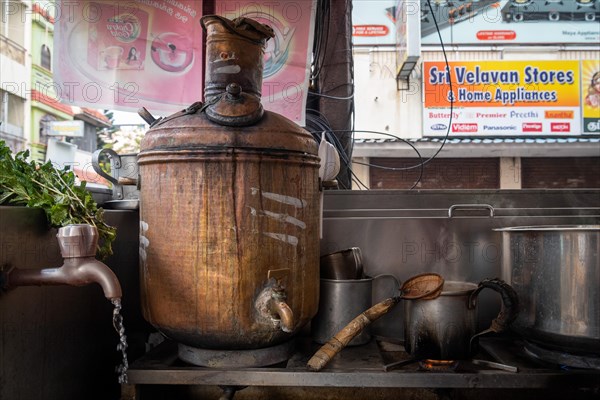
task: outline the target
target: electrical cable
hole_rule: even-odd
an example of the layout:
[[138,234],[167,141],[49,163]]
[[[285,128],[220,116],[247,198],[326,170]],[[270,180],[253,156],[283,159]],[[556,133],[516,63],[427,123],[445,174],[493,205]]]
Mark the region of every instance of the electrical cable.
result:
[[[321,140],[322,133],[324,133],[329,142],[333,144],[339,154],[341,162],[345,165],[353,178],[352,180],[357,183],[357,186],[361,186],[368,190],[368,188],[352,170],[351,166],[354,161],[350,160],[345,152],[339,139],[334,133],[337,131],[332,130],[327,121],[325,116],[319,111],[314,109],[307,109],[306,120],[307,122],[306,127],[311,133],[318,144]],[[407,142],[417,153],[420,159],[422,159],[418,151],[411,144]],[[402,141],[405,140],[393,135],[388,135]],[[343,189],[349,189],[344,184]],[[386,134],[381,132],[374,132],[377,133]],[[316,116],[310,113],[316,113]],[[343,133],[348,131],[339,131]]]
[[[339,139],[332,133],[339,132],[348,132],[343,130],[332,130],[325,116],[318,110],[312,109],[307,109],[306,119],[307,117],[307,128],[313,135],[316,141],[320,143],[321,137],[321,132],[325,132],[326,136],[335,147],[345,164],[349,166],[353,163],[361,165],[366,165],[377,168],[396,170],[406,170],[415,168],[415,166],[404,168],[397,168],[385,167],[377,165],[348,160],[346,153],[341,146]],[[423,171],[423,158],[417,148],[409,141],[392,134],[376,131],[354,130],[353,128],[352,133],[360,132],[365,133],[372,133],[391,137],[407,144],[415,151],[420,162],[420,163],[416,165],[421,167],[420,176],[422,179]],[[416,181],[412,188],[416,187],[419,181]]]
[[434,22],[440,43],[446,67],[448,74],[448,79],[450,91],[451,95],[449,99],[450,103],[450,108],[448,128],[445,136],[440,146],[437,150],[433,155],[423,162],[423,165],[428,163],[437,157],[445,145],[449,136],[452,124],[452,117],[454,104],[454,100],[452,80],[450,72],[450,68],[448,59],[441,33],[439,27],[433,8],[431,4],[431,0],[427,0],[428,7],[429,7],[432,18]]
[[[382,132],[374,131],[367,131],[357,130],[354,132],[367,133],[372,133],[391,137],[402,142],[407,144],[416,152],[417,156],[421,162],[416,165],[408,167],[385,167],[381,166],[382,169],[389,169],[397,171],[402,171],[414,169],[416,167],[421,167],[421,173],[422,175],[424,163],[422,162],[423,158],[417,148],[411,143],[407,140],[394,135]],[[379,166],[371,164],[366,163],[362,163],[363,165],[367,165],[375,167],[379,168]]]
[[[380,134],[378,135],[388,136],[407,144],[415,151],[419,159],[420,163],[409,167],[395,168],[392,170],[399,171],[410,170],[415,168],[420,167],[419,175],[417,179],[414,183],[409,190],[414,189],[422,179],[424,172],[424,167],[425,163],[423,160],[423,158],[417,148],[409,141],[392,134],[377,131],[359,130],[354,130],[354,132],[367,133]],[[359,162],[353,161],[355,163],[362,165],[366,165],[377,168],[385,169],[387,170],[393,167],[386,167],[373,164]]]
[[[318,86],[323,82],[327,82],[325,64],[331,55],[329,43],[332,29],[336,26],[332,23],[332,0],[318,0],[317,7],[317,16],[315,26],[315,44],[313,48],[313,57],[310,77],[311,83],[308,95],[312,102],[319,103],[319,97],[343,102],[344,113],[348,113],[346,121],[352,121],[346,129],[347,134],[339,138],[336,149],[340,155],[345,155],[342,159],[344,163],[344,178],[340,182],[340,186],[350,183],[348,179],[352,173],[350,157],[354,143],[353,129],[355,125],[355,113],[354,66],[352,54],[352,36],[347,34],[340,38],[344,43],[343,48],[336,47],[333,54],[343,53],[343,59],[348,61],[351,76],[348,83],[343,83],[333,87],[328,87],[324,90]],[[323,115],[310,117],[307,109],[306,128],[316,136],[314,131],[331,131],[331,125]],[[346,23],[351,27],[351,19],[345,18]],[[348,86],[341,94],[337,90]],[[343,117],[337,119],[344,121]]]
[[[350,173],[354,181],[368,189],[368,188],[352,170],[351,166],[352,162],[348,157],[345,151],[343,151],[342,145],[338,137],[333,134],[334,131],[326,124],[307,113],[307,124],[306,128],[310,131],[317,144],[321,141],[322,134],[324,133],[327,140],[334,145],[340,157],[340,160]],[[342,189],[351,189],[342,183],[341,182]],[[309,129],[311,124],[315,126],[315,130]]]
[[403,168],[396,168],[380,166],[375,164],[365,163],[349,160],[346,153],[342,147],[342,145],[338,138],[333,134],[336,132],[349,132],[344,130],[332,130],[324,114],[315,109],[309,108],[306,115],[306,127],[313,135],[317,143],[321,141],[322,132],[324,132],[330,143],[332,143],[340,155],[341,160],[348,168],[351,174],[355,177],[354,181],[358,181],[363,187],[368,188],[356,175],[352,169],[350,164],[355,163],[361,165],[367,165],[376,168],[398,171],[411,169],[421,166],[419,177],[410,189],[415,188],[422,178],[424,171],[424,167],[423,158],[417,148],[409,141],[392,134],[376,131],[352,130],[353,134],[357,132],[366,133],[372,133],[391,137],[407,144],[415,151],[419,159],[420,163],[414,166]]
[[[316,56],[313,62],[313,69],[310,80],[316,80],[320,74],[322,69],[322,62],[321,58],[326,54],[330,30],[330,21],[327,20],[326,34],[323,38],[324,31],[323,26],[327,18],[330,18],[330,0],[319,0],[318,4],[319,10],[317,14],[323,19],[317,19],[316,24],[316,29],[318,38],[317,41],[317,45],[314,53]],[[324,38],[324,48],[321,52],[321,46],[323,46],[323,39]]]
[[328,90],[324,92],[318,92],[321,94],[325,93],[325,94],[343,87],[350,86],[348,87],[352,88],[352,91],[354,91],[354,84],[353,82],[349,82],[347,83],[343,83],[339,85],[332,87],[328,88]]
[[[330,143],[334,143],[334,145],[338,151],[338,156],[339,154],[341,160],[347,169],[354,178],[360,181],[360,180],[352,170],[351,166],[352,162],[344,150],[341,143],[338,137],[334,134],[332,130],[324,131],[325,135],[326,135],[326,139],[329,139]],[[342,183],[343,189],[352,189],[347,187]],[[341,151],[339,149],[343,150]]]
[[353,92],[350,96],[344,97],[332,96],[316,92],[312,91],[309,91],[309,93],[317,96],[336,100],[350,100],[354,98],[354,94]]
[[[336,147],[342,161],[352,176],[354,182],[358,181],[362,186],[366,188],[351,168],[352,161],[348,156],[354,148],[354,136],[355,132],[373,133],[391,137],[407,144],[416,152],[419,159],[419,163],[411,166],[398,168],[386,167],[368,163],[356,162],[357,164],[394,171],[402,171],[420,168],[419,176],[410,189],[414,189],[421,181],[424,173],[424,166],[436,158],[445,145],[450,134],[454,101],[454,97],[450,95],[450,116],[448,129],[440,146],[432,156],[424,160],[417,148],[410,142],[397,136],[383,132],[373,131],[363,131],[355,129],[355,121],[356,117],[354,95],[354,81],[331,88],[325,92],[308,91],[310,95],[337,100],[350,100],[350,117],[352,121],[350,130],[332,130],[329,122],[321,111],[314,109],[307,109],[306,120],[306,127],[312,134],[316,141],[320,141],[321,132],[325,133],[330,142]],[[311,80],[315,79],[321,74],[323,57],[326,53],[330,29],[330,0],[319,0],[319,17],[316,23],[316,38],[317,42],[314,49],[315,55],[312,66]],[[430,0],[426,0],[431,13],[441,46],[447,71],[450,69],[447,55],[437,20]],[[350,86],[353,92],[348,96],[334,96],[325,94],[344,86]],[[351,133],[351,140],[347,146],[343,146],[334,133]],[[351,77],[354,78],[354,66],[353,59],[351,56]],[[453,92],[452,80],[449,76],[450,93]],[[351,49],[353,44],[351,38]]]
[[[417,168],[420,168],[419,176],[416,181],[410,189],[411,190],[415,188],[421,181],[424,173],[424,166],[436,158],[444,147],[448,139],[452,124],[452,116],[454,108],[454,95],[449,96],[450,110],[448,128],[440,146],[433,155],[425,160],[422,158],[416,147],[407,141],[394,135],[376,131],[363,131],[352,129],[352,135],[356,132],[372,133],[379,134],[396,138],[396,139],[408,144],[417,152],[419,159],[419,163],[409,167],[395,168],[393,170],[398,171],[409,170]],[[426,0],[431,13],[441,46],[445,64],[448,72],[448,78],[450,93],[453,94],[453,88],[452,79],[450,73],[450,68],[447,54],[437,20],[431,4],[431,0]],[[379,166],[372,164],[367,164],[371,167],[387,169],[390,169],[390,167]],[[366,164],[364,163],[356,162],[359,164]]]
[[311,108],[307,108],[306,111],[308,112],[312,112],[317,114],[321,117],[329,124],[326,116],[319,110]]

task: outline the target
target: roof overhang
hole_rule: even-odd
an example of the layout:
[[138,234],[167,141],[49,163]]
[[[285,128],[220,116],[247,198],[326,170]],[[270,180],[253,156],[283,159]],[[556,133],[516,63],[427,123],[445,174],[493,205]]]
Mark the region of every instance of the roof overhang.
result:
[[[600,157],[600,138],[592,138],[579,137],[575,138],[495,139],[448,139],[437,157],[452,158],[516,157]],[[414,158],[418,156],[413,148],[407,143],[396,140],[360,139],[355,141],[352,156],[356,158],[371,158],[375,157],[386,158]],[[422,157],[430,157],[434,155],[443,143],[443,139],[409,139],[408,141],[417,149]]]

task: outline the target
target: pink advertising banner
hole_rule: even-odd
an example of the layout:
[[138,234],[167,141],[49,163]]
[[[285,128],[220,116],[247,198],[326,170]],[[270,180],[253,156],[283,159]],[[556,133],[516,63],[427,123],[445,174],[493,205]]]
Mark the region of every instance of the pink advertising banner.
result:
[[62,103],[91,107],[135,111],[143,106],[158,114],[175,112],[202,98],[202,37],[203,33],[199,21],[202,14],[202,0],[134,0],[126,1],[82,0],[76,1],[58,0],[55,27],[54,89]]
[[215,6],[215,13],[230,19],[241,17],[251,18],[272,27],[275,33],[275,37],[267,42],[267,47],[265,52],[262,94],[262,104],[266,109],[283,115],[302,126],[305,124],[305,112],[308,90],[316,5],[316,0],[277,1],[245,1],[217,0]]

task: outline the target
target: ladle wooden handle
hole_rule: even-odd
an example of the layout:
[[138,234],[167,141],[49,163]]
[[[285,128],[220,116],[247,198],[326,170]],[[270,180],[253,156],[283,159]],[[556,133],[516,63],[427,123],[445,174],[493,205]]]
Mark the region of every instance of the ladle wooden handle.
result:
[[400,295],[385,300],[373,306],[356,317],[319,349],[311,358],[307,364],[307,368],[312,371],[319,371],[326,366],[333,357],[337,354],[355,337],[369,324],[384,315],[396,305],[401,299]]

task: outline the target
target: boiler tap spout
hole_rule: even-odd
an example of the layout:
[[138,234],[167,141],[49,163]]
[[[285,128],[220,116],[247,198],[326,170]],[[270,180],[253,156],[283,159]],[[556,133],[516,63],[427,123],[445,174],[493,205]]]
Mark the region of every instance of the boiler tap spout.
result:
[[280,322],[280,329],[284,332],[289,333],[293,331],[295,322],[294,323],[294,319],[293,312],[289,306],[285,301],[285,293],[281,290],[277,290],[273,292],[272,297],[269,303],[269,307],[271,311],[274,315],[277,315]]

